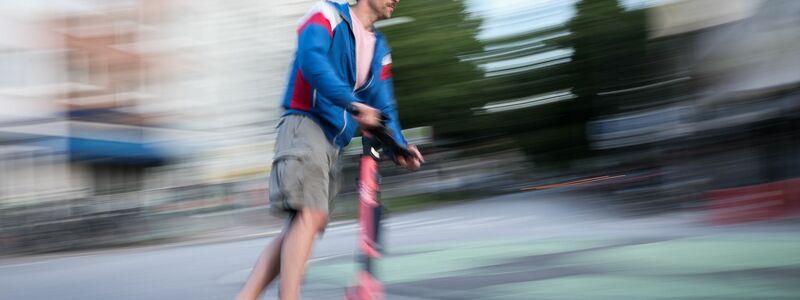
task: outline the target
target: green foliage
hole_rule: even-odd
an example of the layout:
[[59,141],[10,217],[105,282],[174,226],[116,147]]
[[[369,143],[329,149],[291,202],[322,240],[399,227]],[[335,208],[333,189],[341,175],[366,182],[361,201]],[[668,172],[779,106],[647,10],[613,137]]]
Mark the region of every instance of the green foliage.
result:
[[464,1],[414,0],[404,0],[399,5],[395,18],[409,17],[413,18],[413,22],[390,26],[382,30],[388,37],[392,49],[395,90],[401,117],[404,127],[411,127],[433,125],[437,136],[465,136],[479,128],[470,123],[473,117],[470,107],[482,105],[485,101],[481,97],[481,80],[484,74],[474,63],[460,61],[461,56],[482,51],[483,46],[476,38],[481,21],[466,14]]
[[[586,123],[601,114],[612,112],[625,101],[618,99],[601,99],[597,94],[604,91],[623,88],[638,84],[643,73],[646,38],[644,11],[625,11],[616,0],[582,0],[575,5],[575,15],[567,24],[539,29],[514,36],[508,36],[481,41],[476,38],[482,21],[466,13],[464,1],[404,0],[400,5],[397,17],[411,17],[414,21],[382,29],[388,36],[393,49],[395,85],[402,121],[405,127],[433,125],[438,138],[447,137],[462,140],[485,138],[511,137],[527,153],[539,163],[566,165],[565,161],[583,158],[590,154],[586,134]],[[575,99],[490,114],[477,114],[472,110],[491,102],[526,98],[561,90],[571,90]],[[540,55],[544,57],[559,53],[563,54],[522,66],[512,66],[501,74],[486,74],[478,65]]]
[[583,0],[576,5],[577,14],[568,24],[571,34],[567,45],[574,49],[570,73],[575,92],[579,97],[580,101],[590,103],[595,115],[614,111],[617,103],[598,97],[598,93],[626,88],[637,84],[643,74],[644,58],[646,42],[646,32],[645,15],[643,11],[624,11],[615,0]]

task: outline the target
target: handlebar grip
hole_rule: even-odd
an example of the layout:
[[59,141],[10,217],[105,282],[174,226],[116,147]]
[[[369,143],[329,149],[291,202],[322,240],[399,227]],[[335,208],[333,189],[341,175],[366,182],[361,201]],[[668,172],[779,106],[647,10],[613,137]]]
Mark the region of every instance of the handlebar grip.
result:
[[[381,126],[372,128],[366,130],[385,147],[386,147],[396,155],[402,156],[408,158],[414,156],[405,148],[400,146],[393,136],[390,129],[385,126],[389,119],[389,115],[381,112],[380,117],[380,122]],[[358,116],[360,112],[356,106],[351,104],[345,110],[354,116]]]
[[374,128],[368,130],[374,139],[376,139],[385,149],[390,151],[396,155],[406,157],[404,158],[409,158],[414,157],[409,150],[405,148],[400,146],[395,138],[394,138],[390,129],[384,126],[380,127]]

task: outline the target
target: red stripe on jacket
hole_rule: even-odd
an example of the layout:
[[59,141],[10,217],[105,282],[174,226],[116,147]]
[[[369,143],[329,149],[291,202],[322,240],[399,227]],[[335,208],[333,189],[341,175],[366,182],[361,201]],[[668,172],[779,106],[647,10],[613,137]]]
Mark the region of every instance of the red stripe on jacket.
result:
[[297,31],[298,35],[302,33],[305,28],[312,24],[316,24],[321,26],[327,30],[330,36],[333,36],[333,30],[329,21],[324,15],[324,14],[320,12],[311,16]]
[[386,80],[392,77],[391,66],[393,65],[389,64],[385,64],[387,65],[383,65],[380,78],[382,80]]
[[310,111],[311,107],[311,88],[310,84],[306,81],[303,75],[301,70],[298,70],[296,75],[290,104],[290,108],[305,111]]

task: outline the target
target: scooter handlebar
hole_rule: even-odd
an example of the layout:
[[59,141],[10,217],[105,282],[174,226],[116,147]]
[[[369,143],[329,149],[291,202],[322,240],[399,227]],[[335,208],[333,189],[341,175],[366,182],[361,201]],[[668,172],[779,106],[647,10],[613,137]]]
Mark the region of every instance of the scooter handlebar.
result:
[[[408,159],[412,158],[413,154],[406,148],[401,146],[394,137],[392,131],[386,126],[386,122],[389,120],[389,116],[382,112],[380,116],[381,117],[380,126],[367,129],[365,131],[369,133],[378,143],[380,147],[391,152],[396,156],[401,156]],[[345,109],[356,117],[359,113],[359,109],[352,104]]]

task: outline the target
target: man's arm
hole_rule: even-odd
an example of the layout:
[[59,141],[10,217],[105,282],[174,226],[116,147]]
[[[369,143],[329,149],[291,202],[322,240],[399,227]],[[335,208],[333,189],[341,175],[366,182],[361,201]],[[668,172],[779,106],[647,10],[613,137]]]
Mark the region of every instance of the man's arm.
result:
[[332,101],[336,105],[349,111],[356,110],[360,112],[355,118],[358,123],[367,128],[379,126],[380,111],[359,102],[353,91],[353,87],[345,82],[335,71],[328,58],[328,52],[331,46],[333,32],[329,21],[322,12],[311,16],[300,28],[299,33],[297,58],[300,70],[307,82],[321,94]]
[[400,146],[409,150],[414,157],[408,158],[391,154],[398,164],[411,170],[417,170],[424,161],[423,157],[415,145],[409,145],[402,133],[402,128],[399,121],[399,117],[394,96],[393,85],[390,74],[381,74],[381,79],[378,84],[383,84],[371,104],[388,117],[386,125],[392,132],[394,138]]
[[396,102],[394,98],[393,87],[391,79],[390,78],[385,80],[381,80],[380,84],[384,85],[377,94],[377,96],[371,104],[388,117],[386,125],[392,132],[394,138],[400,146],[407,148],[408,144],[405,138],[402,134],[402,128],[399,121],[399,117],[396,106]]
[[348,84],[342,79],[336,73],[327,56],[329,50],[332,42],[332,32],[327,20],[321,14],[316,18],[322,18],[324,19],[311,20],[301,27],[299,33],[297,58],[301,72],[310,85],[336,105],[343,108],[347,108],[354,102],[358,100],[353,91],[353,87]]

